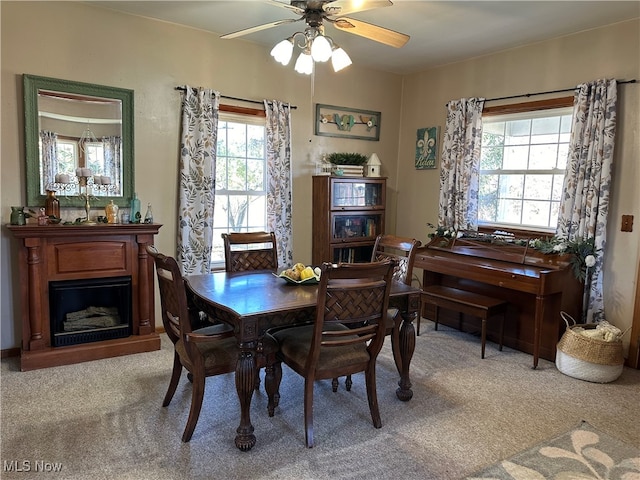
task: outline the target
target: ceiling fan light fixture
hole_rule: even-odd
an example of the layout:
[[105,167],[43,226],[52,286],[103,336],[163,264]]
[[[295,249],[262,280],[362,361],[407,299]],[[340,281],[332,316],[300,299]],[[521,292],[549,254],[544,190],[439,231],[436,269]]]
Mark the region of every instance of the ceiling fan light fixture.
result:
[[328,39],[324,36],[320,34],[313,39],[311,46],[311,55],[314,61],[319,62],[324,62],[328,61],[332,54],[332,48],[330,43]]
[[346,51],[340,47],[334,45],[333,51],[331,56],[332,66],[335,73],[347,67],[353,63]]
[[311,54],[304,50],[299,56],[294,67],[296,71],[301,74],[311,75],[313,72],[313,68],[314,62]]
[[273,58],[278,62],[286,66],[290,61],[292,57],[294,46],[292,37],[281,41],[273,47],[270,53]]

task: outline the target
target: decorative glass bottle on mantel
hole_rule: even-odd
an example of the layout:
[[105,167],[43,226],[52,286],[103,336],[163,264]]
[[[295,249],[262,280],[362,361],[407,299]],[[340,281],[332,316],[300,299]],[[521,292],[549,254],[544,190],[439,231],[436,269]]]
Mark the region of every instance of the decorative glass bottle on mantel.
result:
[[52,216],[56,218],[60,218],[60,202],[55,195],[55,190],[51,190],[47,189],[46,191],[45,206],[45,213],[48,217]]
[[118,205],[114,204],[114,200],[110,200],[110,203],[105,207],[105,211],[107,219],[107,223],[114,224],[118,222],[118,212],[119,208]]
[[134,196],[131,201],[130,208],[130,223],[141,223],[140,202],[137,196],[137,193],[134,193]]
[[151,203],[148,203],[147,209],[144,220],[144,223],[149,224],[153,223],[153,216]]

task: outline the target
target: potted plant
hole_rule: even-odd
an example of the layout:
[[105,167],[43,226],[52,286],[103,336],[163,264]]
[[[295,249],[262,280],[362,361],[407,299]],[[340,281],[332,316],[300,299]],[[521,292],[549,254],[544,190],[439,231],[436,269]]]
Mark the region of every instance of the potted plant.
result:
[[337,175],[352,176],[364,176],[364,166],[368,159],[366,155],[358,153],[335,152],[327,155],[327,160],[334,165],[333,174]]

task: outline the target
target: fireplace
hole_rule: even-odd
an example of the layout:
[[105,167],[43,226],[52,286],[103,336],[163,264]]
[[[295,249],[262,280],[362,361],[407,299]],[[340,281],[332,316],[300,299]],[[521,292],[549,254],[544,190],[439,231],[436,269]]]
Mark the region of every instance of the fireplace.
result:
[[56,347],[127,337],[131,334],[132,305],[131,300],[131,277],[126,275],[121,277],[89,279],[64,281],[53,281],[49,283],[49,296],[51,333],[52,345]]
[[[156,350],[160,350],[160,336],[155,332],[154,305],[154,260],[147,254],[146,247],[152,244],[161,224],[36,225],[7,225],[17,241],[19,277],[20,305],[22,321],[21,370],[30,370]],[[65,331],[65,322],[76,320],[68,324]]]

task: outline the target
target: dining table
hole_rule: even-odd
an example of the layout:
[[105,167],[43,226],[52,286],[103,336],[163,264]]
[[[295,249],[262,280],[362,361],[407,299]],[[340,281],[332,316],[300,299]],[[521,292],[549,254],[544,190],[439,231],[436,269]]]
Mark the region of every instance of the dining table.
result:
[[[297,284],[288,282],[271,271],[230,272],[220,271],[207,274],[189,275],[184,277],[189,303],[215,320],[225,322],[233,327],[239,350],[235,373],[235,383],[240,406],[240,423],[236,431],[235,446],[242,451],[248,451],[255,445],[256,439],[250,417],[250,406],[256,383],[256,356],[266,331],[271,328],[306,323],[314,320],[317,300],[318,284],[314,283]],[[413,397],[412,385],[409,376],[410,363],[414,352],[416,338],[413,323],[420,309],[420,288],[394,281],[390,292],[389,307],[398,309],[391,339],[394,361],[400,377],[396,394],[398,400],[407,401]]]

